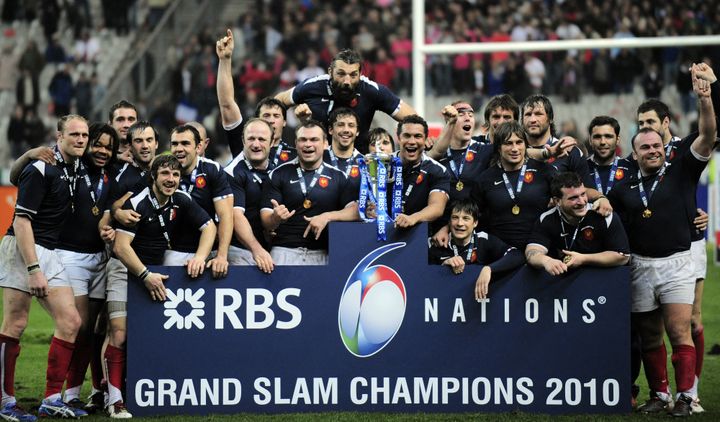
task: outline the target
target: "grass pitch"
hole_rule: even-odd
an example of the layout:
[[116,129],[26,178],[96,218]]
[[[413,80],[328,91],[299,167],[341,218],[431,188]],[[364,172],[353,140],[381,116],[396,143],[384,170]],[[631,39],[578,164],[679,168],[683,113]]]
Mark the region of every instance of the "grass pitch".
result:
[[[142,420],[177,422],[194,421],[284,421],[289,419],[301,421],[386,421],[444,421],[467,420],[500,421],[632,421],[666,420],[668,416],[662,415],[651,416],[636,414],[609,416],[588,415],[554,416],[518,413],[496,414],[431,414],[417,413],[391,414],[340,412],[267,415],[243,414],[224,416],[134,418]],[[44,382],[48,348],[52,334],[52,323],[50,318],[38,304],[34,302],[29,325],[23,337],[21,354],[17,362],[16,377],[16,395],[21,406],[31,409],[38,405],[44,391]],[[703,300],[703,321],[705,328],[706,353],[700,387],[700,396],[706,413],[691,416],[694,421],[720,421],[720,355],[707,354],[716,344],[720,347],[720,268],[709,265]],[[641,400],[646,399],[648,389],[641,374]],[[107,416],[95,415],[84,419],[89,421],[106,420]],[[668,362],[671,382],[673,380],[672,365]],[[87,394],[89,387],[87,382],[82,394]]]

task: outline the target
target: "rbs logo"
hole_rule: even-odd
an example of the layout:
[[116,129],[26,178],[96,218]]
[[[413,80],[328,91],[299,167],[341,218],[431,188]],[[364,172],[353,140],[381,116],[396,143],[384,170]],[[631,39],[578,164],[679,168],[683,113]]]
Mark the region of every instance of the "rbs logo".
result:
[[383,246],[372,251],[361,260],[352,271],[343,290],[338,313],[338,321],[341,338],[349,352],[358,357],[369,357],[383,349],[392,339],[398,331],[402,323],[406,307],[406,291],[402,279],[393,269],[383,265],[369,266],[383,255],[393,250],[404,247],[406,243],[400,242]]

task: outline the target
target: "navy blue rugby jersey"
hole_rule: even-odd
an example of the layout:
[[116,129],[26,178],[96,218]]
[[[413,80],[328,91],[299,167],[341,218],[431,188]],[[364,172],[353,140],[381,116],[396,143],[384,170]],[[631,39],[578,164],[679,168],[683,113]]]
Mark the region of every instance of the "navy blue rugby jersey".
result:
[[[324,229],[319,239],[315,240],[313,235],[302,238],[308,223],[304,218],[318,215],[324,212],[341,210],[357,200],[345,174],[335,167],[325,164],[321,165],[320,170],[302,170],[297,159],[275,168],[269,175],[270,181],[263,184],[262,207],[261,212],[273,212],[271,200],[276,200],[278,204],[285,205],[289,211],[295,210],[295,214],[287,221],[279,225],[272,240],[272,246],[278,246],[292,248],[304,247],[310,249],[328,249],[328,227]],[[298,176],[298,168],[305,183],[307,195],[303,194],[300,180]],[[317,174],[315,185],[311,186],[312,182]]]
[[[217,162],[203,157],[198,157],[196,167],[190,174],[181,176],[179,190],[188,193],[194,201],[202,207],[205,212],[217,221],[214,202],[220,200],[230,197],[232,193],[228,180],[228,176]],[[196,251],[200,236],[199,232],[190,230],[179,233],[172,246],[172,250],[191,253]]]
[[[402,198],[402,212],[408,216],[423,209],[427,206],[430,193],[436,191],[441,192],[447,195],[450,189],[450,176],[448,171],[437,161],[423,154],[421,160],[413,166],[402,165],[402,177],[403,181]],[[388,209],[390,209],[392,201],[393,185],[389,183],[387,189]]]
[[177,238],[178,233],[193,230],[199,233],[212,219],[186,192],[176,191],[165,204],[156,209],[152,202],[154,197],[150,188],[146,188],[128,199],[123,205],[122,209],[132,209],[141,215],[139,222],[132,227],[128,227],[120,225],[117,230],[130,234],[133,238],[131,245],[136,254],[144,265],[162,265],[165,251],[169,248],[167,235],[171,246]]
[[629,254],[630,250],[627,236],[618,215],[613,213],[607,217],[602,216],[594,211],[589,210],[584,218],[576,225],[570,224],[565,218],[561,216],[558,207],[544,212],[535,223],[527,245],[538,245],[546,249],[548,256],[559,260],[563,255],[562,250],[569,250],[584,254],[600,253],[606,251],[614,251],[624,254]]
[[[25,167],[19,176],[17,197],[14,216],[24,216],[31,220],[35,243],[48,249],[55,249],[58,245],[61,230],[71,216],[73,198],[71,194],[70,184],[75,181],[75,165],[59,162],[55,165],[47,164],[37,159]],[[6,235],[14,235],[13,225],[10,225]]]
[[489,265],[493,273],[502,272],[516,268],[520,266],[524,263],[524,257],[521,251],[507,244],[497,237],[481,231],[473,233],[473,239],[466,245],[457,245],[452,243],[452,236],[448,247],[433,246],[428,239],[429,249],[429,263],[437,265],[442,264],[444,261],[457,255],[463,258],[464,262],[469,265]]
[[511,198],[503,178],[504,170],[498,165],[493,165],[483,173],[478,184],[471,194],[472,199],[477,203],[481,211],[481,224],[484,230],[498,237],[510,245],[524,251],[528,237],[537,218],[548,209],[551,196],[550,191],[550,182],[556,171],[554,167],[539,161],[528,159],[526,169],[520,194],[517,194],[518,181],[521,169],[507,172],[507,178],[516,199]]
[[[269,179],[268,169],[254,169],[246,159],[242,153],[231,161],[225,169],[233,195],[233,207],[242,209],[251,227],[256,240],[265,248],[269,249],[268,243],[265,239],[264,232],[260,217],[260,209],[262,201],[262,187]],[[235,247],[246,248],[234,235],[230,243]]]
[[92,254],[102,252],[105,248],[105,244],[99,233],[98,224],[105,212],[109,212],[112,204],[110,200],[111,192],[115,190],[112,185],[116,184],[111,165],[101,169],[93,165],[90,160],[83,159],[76,183],[77,189],[75,196],[75,208],[69,219],[61,230],[59,248],[80,253]]
[[[665,257],[689,249],[694,228],[692,221],[696,214],[696,200],[695,196],[700,175],[708,163],[701,158],[696,157],[694,152],[689,148],[667,164],[665,174],[658,183],[654,193],[650,194],[653,184],[658,178],[658,173],[638,178],[637,171],[615,187],[608,196],[615,211],[620,215],[628,236],[632,253],[650,257]],[[642,203],[639,187],[641,182],[648,199],[648,207]]]
[[[611,163],[610,165],[597,165],[592,156],[587,159],[590,177],[593,181],[592,187],[605,195],[618,183],[625,178],[630,176],[634,165],[626,159],[617,157],[618,159],[617,166],[615,166]],[[613,167],[616,168],[611,181],[610,177]],[[598,181],[600,184],[598,187]]]
[[305,80],[292,89],[291,98],[294,104],[307,104],[312,112],[312,118],[327,124],[329,116],[333,109],[340,107],[350,107],[359,117],[359,135],[354,146],[363,154],[368,152],[368,134],[375,112],[379,110],[392,116],[400,109],[401,100],[385,86],[369,79],[364,76],[360,77],[355,97],[347,103],[336,100],[333,96],[330,75],[326,74]]

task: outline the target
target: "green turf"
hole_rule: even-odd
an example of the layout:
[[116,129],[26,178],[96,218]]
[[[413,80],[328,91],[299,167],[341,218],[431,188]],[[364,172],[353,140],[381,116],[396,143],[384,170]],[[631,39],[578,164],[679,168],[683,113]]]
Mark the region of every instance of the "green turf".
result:
[[[344,412],[329,412],[325,413],[268,415],[245,414],[226,416],[184,417],[167,417],[147,418],[147,420],[180,422],[187,421],[282,421],[290,419],[302,421],[376,421],[380,420],[401,421],[441,421],[470,420],[505,421],[635,421],[665,420],[666,416],[651,416],[635,414],[611,416],[582,415],[560,416],[535,415],[520,413],[492,414],[425,414],[421,413],[387,414]],[[21,405],[28,409],[37,405],[44,391],[44,373],[46,366],[47,351],[52,333],[52,325],[50,319],[39,305],[34,304],[31,313],[29,326],[24,335],[22,343],[22,352],[17,364],[16,377],[16,394]],[[720,268],[709,265],[703,304],[703,321],[705,328],[706,352],[720,342]],[[693,420],[704,421],[720,421],[720,355],[706,355],[700,388],[700,396],[706,413],[692,416]],[[647,396],[647,388],[641,375],[641,397]],[[107,416],[92,416],[84,420],[106,420]],[[667,366],[673,371],[669,361]],[[673,380],[672,371],[669,379]],[[88,390],[87,384],[83,394]]]

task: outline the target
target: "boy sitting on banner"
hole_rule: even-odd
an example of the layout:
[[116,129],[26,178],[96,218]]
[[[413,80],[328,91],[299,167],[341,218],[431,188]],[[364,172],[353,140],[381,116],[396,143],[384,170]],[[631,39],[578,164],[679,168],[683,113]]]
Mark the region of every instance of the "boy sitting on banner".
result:
[[474,231],[478,224],[478,206],[472,200],[467,199],[453,202],[449,226],[450,232],[450,240],[447,247],[434,246],[429,242],[429,260],[431,264],[440,264],[449,266],[455,274],[461,274],[467,264],[483,265],[475,286],[475,297],[478,301],[487,297],[489,284],[493,274],[510,271],[523,265],[524,259],[521,251],[508,245],[498,238],[487,233]]

